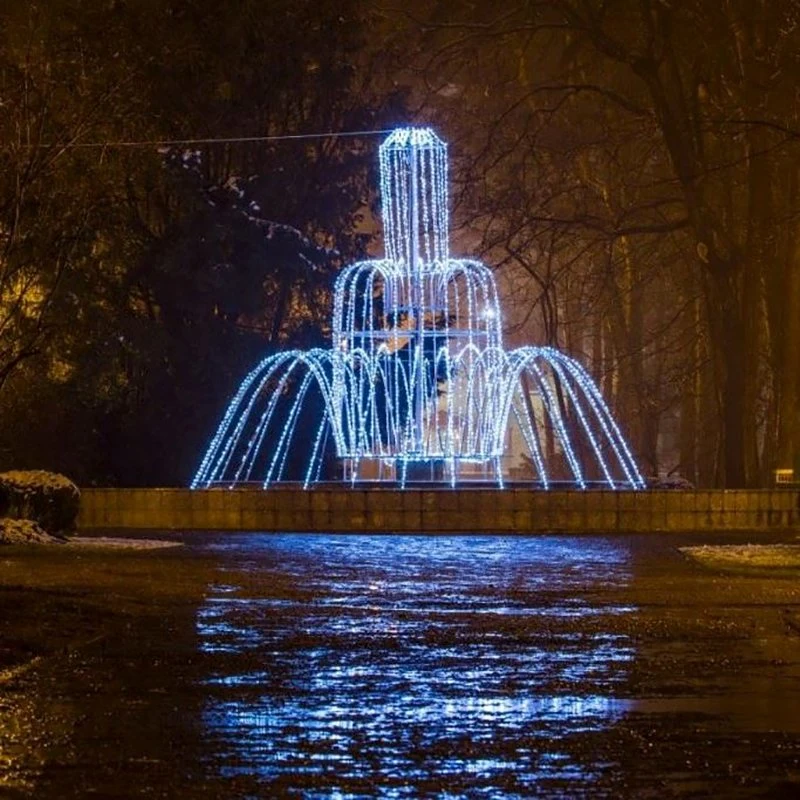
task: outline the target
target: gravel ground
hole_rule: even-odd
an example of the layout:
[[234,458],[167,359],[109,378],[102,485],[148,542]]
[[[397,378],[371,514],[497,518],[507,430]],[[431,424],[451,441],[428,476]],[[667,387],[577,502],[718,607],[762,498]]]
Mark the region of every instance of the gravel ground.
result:
[[754,550],[747,536],[503,537],[198,534],[153,536],[146,539],[183,541],[184,548],[137,549],[100,547],[3,548],[0,561],[0,798],[142,797],[153,798],[355,797],[800,797],[800,588],[793,536],[756,539],[773,550]]

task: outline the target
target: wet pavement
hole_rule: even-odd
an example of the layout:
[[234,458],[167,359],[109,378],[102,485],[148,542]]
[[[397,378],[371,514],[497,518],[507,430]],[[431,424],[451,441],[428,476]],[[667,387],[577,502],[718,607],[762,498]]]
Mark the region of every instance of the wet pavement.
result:
[[0,550],[0,798],[498,797],[800,797],[800,570],[713,571],[684,557],[677,546],[710,540],[699,536],[563,537],[277,535],[185,534],[183,548],[147,553]]

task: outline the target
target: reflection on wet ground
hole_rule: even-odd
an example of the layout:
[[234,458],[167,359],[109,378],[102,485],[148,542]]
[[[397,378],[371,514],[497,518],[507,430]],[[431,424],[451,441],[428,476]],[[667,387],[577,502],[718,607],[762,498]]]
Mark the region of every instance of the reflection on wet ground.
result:
[[216,654],[204,720],[224,772],[256,776],[263,784],[335,792],[339,796],[364,796],[377,784],[390,796],[416,796],[434,785],[449,791],[497,790],[524,795],[535,785],[551,779],[590,782],[608,765],[575,758],[553,746],[559,739],[611,725],[631,703],[615,696],[635,652],[627,635],[580,629],[583,616],[629,614],[631,607],[595,606],[581,594],[598,584],[626,582],[630,576],[626,546],[612,541],[555,539],[279,536],[242,539],[225,548],[236,572],[245,564],[272,595],[253,599],[253,585],[219,584],[197,615],[202,650]]
[[711,571],[686,559],[676,548],[687,537],[458,537],[186,534],[187,547],[147,553],[4,551],[0,576],[0,798],[188,798],[200,800],[270,797],[800,797],[800,582],[784,573],[779,579]]

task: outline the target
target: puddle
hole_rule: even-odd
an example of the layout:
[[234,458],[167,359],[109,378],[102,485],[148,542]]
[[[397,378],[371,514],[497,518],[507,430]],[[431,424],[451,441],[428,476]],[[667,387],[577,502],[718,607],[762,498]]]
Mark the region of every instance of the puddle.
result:
[[[590,781],[608,765],[550,750],[560,740],[613,725],[634,703],[615,694],[636,651],[627,636],[578,630],[585,616],[632,614],[633,606],[597,607],[580,595],[589,588],[630,579],[626,546],[600,541],[487,537],[312,537],[287,535],[239,539],[228,545],[230,575],[246,564],[248,588],[212,590],[196,621],[202,649],[219,657],[216,672],[208,681],[210,697],[203,716],[207,733],[223,757],[217,763],[224,774],[248,775],[276,787],[288,781],[299,790],[331,792],[331,796],[359,796],[365,785],[381,785],[390,796],[419,796],[430,782],[447,777],[453,791],[522,792],[555,775]],[[298,598],[259,596],[284,582],[288,574]],[[262,662],[264,669],[236,671],[237,662]]]

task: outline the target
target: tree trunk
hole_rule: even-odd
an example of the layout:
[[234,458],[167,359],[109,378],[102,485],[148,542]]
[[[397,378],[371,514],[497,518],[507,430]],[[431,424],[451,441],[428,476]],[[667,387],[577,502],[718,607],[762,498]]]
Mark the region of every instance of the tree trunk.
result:
[[699,298],[695,297],[692,303],[693,335],[690,364],[691,370],[681,397],[679,442],[680,446],[680,466],[681,474],[695,485],[699,485],[698,430],[701,417],[700,399],[702,388],[702,373],[703,363],[702,350],[703,324]]
[[798,310],[800,306],[800,221],[793,228],[788,258],[783,273],[781,300],[784,307],[781,326],[774,335],[780,338],[777,383],[778,403],[777,467],[798,469],[800,452],[800,422],[798,418],[800,370],[800,317]]
[[759,450],[759,439],[764,439],[764,424],[759,425],[759,404],[763,398],[765,381],[769,383],[769,376],[764,374],[770,368],[763,360],[766,314],[764,288],[765,271],[768,264],[776,264],[775,237],[771,235],[774,222],[772,187],[772,162],[764,154],[769,150],[769,140],[764,128],[750,128],[747,137],[748,159],[747,181],[748,185],[747,228],[742,298],[745,330],[745,350],[742,355],[744,361],[754,373],[746,382],[745,407],[744,412],[746,477],[749,486],[755,487],[761,484],[763,462]]
[[723,480],[726,488],[743,488],[747,485],[745,450],[745,424],[747,379],[748,371],[756,367],[745,362],[746,330],[739,298],[737,269],[729,264],[722,268],[719,264],[712,274],[712,304],[711,308],[713,347],[718,355],[722,370],[721,391],[721,416],[723,444]]

